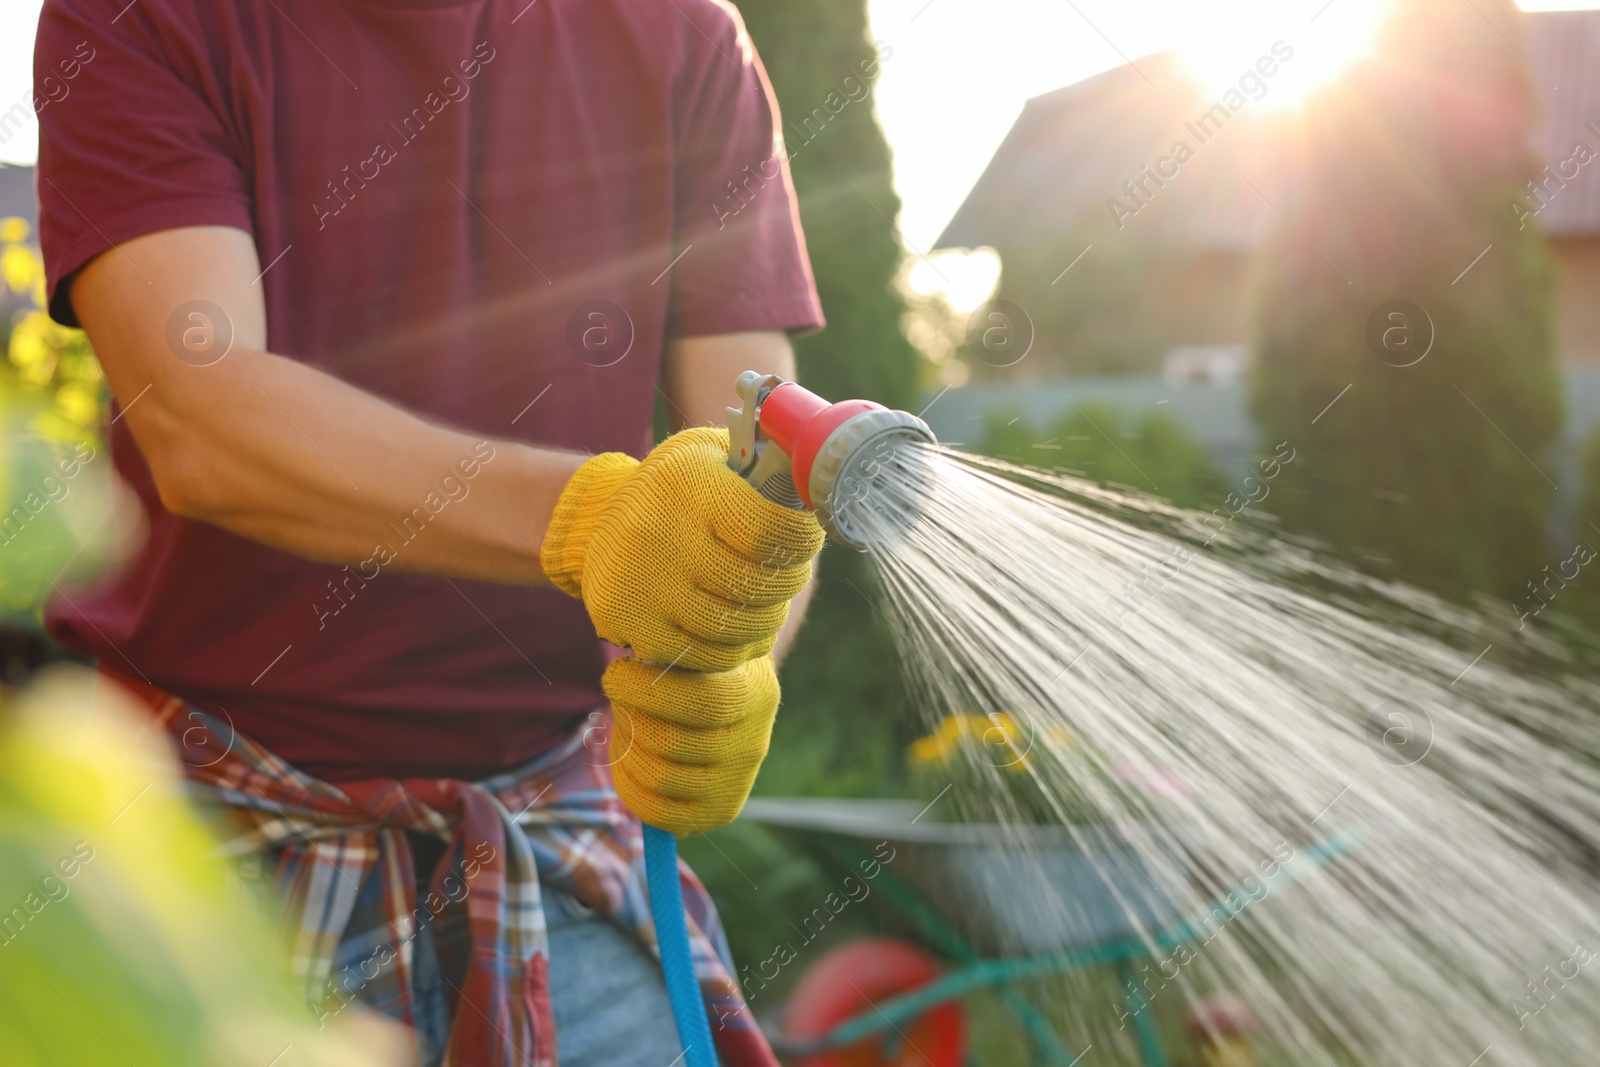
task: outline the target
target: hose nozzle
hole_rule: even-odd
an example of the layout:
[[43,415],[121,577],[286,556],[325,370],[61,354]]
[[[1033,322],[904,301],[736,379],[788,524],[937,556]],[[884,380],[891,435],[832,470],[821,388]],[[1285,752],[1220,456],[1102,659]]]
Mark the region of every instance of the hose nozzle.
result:
[[745,371],[735,384],[743,407],[727,409],[730,432],[730,465],[768,498],[789,507],[812,510],[831,539],[864,552],[912,525],[920,515],[921,479],[926,476],[916,446],[937,443],[928,425],[916,416],[861,399],[831,403],[782,377]]

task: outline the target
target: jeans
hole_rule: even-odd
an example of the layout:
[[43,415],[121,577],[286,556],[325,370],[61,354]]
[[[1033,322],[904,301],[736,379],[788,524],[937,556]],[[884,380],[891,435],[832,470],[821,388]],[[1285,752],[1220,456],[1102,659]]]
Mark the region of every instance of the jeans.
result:
[[[549,942],[549,982],[556,1029],[558,1062],[564,1067],[663,1067],[681,1051],[658,961],[634,938],[566,893],[541,885]],[[413,986],[415,995],[416,1029],[422,1067],[439,1067],[450,1030],[449,987],[441,975],[430,925],[424,926],[414,942]]]

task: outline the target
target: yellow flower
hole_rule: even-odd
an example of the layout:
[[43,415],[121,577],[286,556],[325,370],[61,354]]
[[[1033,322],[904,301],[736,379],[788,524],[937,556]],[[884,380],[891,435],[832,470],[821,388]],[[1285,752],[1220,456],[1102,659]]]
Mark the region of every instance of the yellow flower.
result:
[[56,409],[69,421],[79,426],[86,427],[92,426],[98,421],[101,411],[99,399],[95,391],[77,383],[66,383],[56,392]]
[[92,387],[97,387],[104,382],[102,370],[88,347],[86,339],[80,331],[68,330],[69,350],[62,355],[58,372],[63,381],[76,382]]
[[0,273],[12,291],[19,294],[27,292],[34,287],[36,281],[43,273],[41,261],[37,252],[26,244],[6,244],[0,254]]
[[971,729],[974,740],[986,750],[985,755],[989,763],[1005,767],[1011,773],[1025,773],[1032,767],[1029,752],[1031,741],[1008,712],[992,712],[986,716],[972,716]]
[[56,365],[56,350],[53,343],[55,326],[43,312],[33,311],[25,314],[13,329],[8,354],[22,381],[32,385],[44,385],[52,379]]
[[959,747],[969,732],[968,716],[956,713],[943,718],[934,732],[913,742],[909,749],[909,757],[914,764],[946,763]]
[[41,410],[28,421],[27,426],[30,433],[48,440],[68,443],[93,441],[94,437],[84,426],[66,418],[58,407],[50,407]]
[[912,763],[919,764],[925,764],[944,763],[947,757],[947,749],[936,736],[925,736],[914,741],[909,747],[908,754]]
[[[1031,770],[1032,761],[1028,751],[1034,739],[1010,712],[991,712],[986,714],[953,713],[944,717],[933,732],[913,742],[908,753],[911,762],[918,764],[947,764],[964,745],[981,750],[986,762],[1007,768],[1016,774]],[[1059,742],[1068,735],[1060,727],[1050,729],[1051,740]]]
[[0,241],[11,243],[21,242],[27,240],[31,233],[31,227],[27,220],[13,216],[0,219]]

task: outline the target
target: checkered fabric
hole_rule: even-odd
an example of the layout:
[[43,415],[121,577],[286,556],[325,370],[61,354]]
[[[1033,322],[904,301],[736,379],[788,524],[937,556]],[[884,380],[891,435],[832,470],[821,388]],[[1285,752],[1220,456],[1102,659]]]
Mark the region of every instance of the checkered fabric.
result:
[[[225,855],[267,862],[293,974],[320,1020],[332,1017],[357,999],[411,1025],[413,941],[420,928],[431,923],[444,974],[464,974],[462,985],[453,987],[453,1021],[444,1067],[553,1067],[556,1061],[541,883],[562,890],[636,935],[653,953],[656,945],[645,888],[640,822],[617,798],[608,768],[595,759],[580,733],[528,765],[484,781],[379,778],[332,784],[304,774],[198,709],[150,687],[106,671],[149,706],[185,750],[209,753],[203,760],[184,761],[192,790],[202,805],[219,811],[231,836],[223,844]],[[724,934],[708,893],[686,865],[679,866],[696,967],[724,1067],[777,1067],[776,1060],[737,990]],[[446,842],[426,894],[419,892],[408,830]]]

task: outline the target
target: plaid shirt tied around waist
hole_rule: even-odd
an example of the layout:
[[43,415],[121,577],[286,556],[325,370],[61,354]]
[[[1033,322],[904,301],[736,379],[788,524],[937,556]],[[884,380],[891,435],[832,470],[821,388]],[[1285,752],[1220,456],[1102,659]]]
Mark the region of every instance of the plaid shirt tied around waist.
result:
[[[114,676],[151,708],[185,751],[207,753],[198,766],[185,761],[191,790],[201,804],[222,811],[230,835],[222,849],[232,858],[273,858],[272,885],[292,970],[314,1012],[324,1020],[360,998],[391,1016],[413,1025],[413,941],[421,926],[431,924],[443,974],[465,974],[453,990],[453,1022],[444,1067],[556,1067],[556,1044],[548,987],[547,942],[540,882],[566,892],[656,949],[645,884],[640,823],[616,796],[608,766],[590,763],[581,731],[530,764],[482,781],[377,778],[332,784],[304,774],[201,710],[135,680]],[[738,991],[723,930],[708,893],[681,861],[680,876],[696,966],[721,1062],[728,1067],[777,1067],[777,1062]],[[425,895],[419,893],[408,830],[447,842]]]

